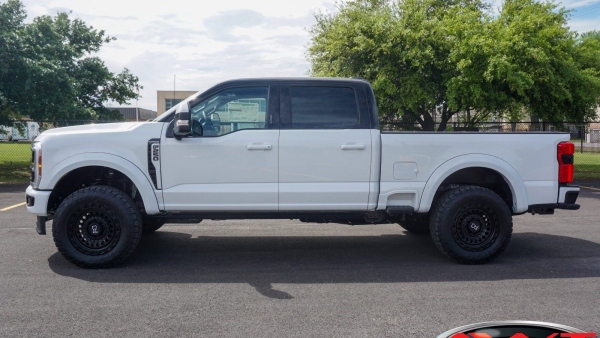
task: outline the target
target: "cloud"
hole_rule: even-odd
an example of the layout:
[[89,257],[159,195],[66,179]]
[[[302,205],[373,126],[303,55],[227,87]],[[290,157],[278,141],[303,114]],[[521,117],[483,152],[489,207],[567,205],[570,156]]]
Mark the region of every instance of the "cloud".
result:
[[307,0],[287,2],[274,2],[270,0],[220,0],[216,2],[190,2],[186,0],[174,0],[141,6],[137,3],[118,0],[105,0],[101,2],[74,0],[22,0],[31,18],[41,15],[54,15],[58,12],[71,12],[70,17],[77,18],[117,39],[103,46],[97,54],[112,72],[118,73],[124,68],[130,69],[144,87],[138,105],[143,108],[156,109],[156,91],[173,89],[173,75],[177,74],[177,90],[204,90],[219,82],[233,78],[258,77],[304,76],[310,66],[304,56],[309,37],[306,29],[314,23],[313,13],[320,10],[335,11],[334,0]]
[[237,28],[248,28],[263,25],[266,23],[266,17],[263,15],[253,10],[245,9],[237,10],[222,12],[216,15],[206,18],[203,22],[210,37],[218,41],[234,42],[242,38],[231,33]]
[[594,19],[582,20],[572,20],[568,23],[571,29],[581,33],[593,30],[598,30],[599,28],[598,18]]
[[[156,105],[156,90],[170,90],[173,86],[173,73],[177,76],[176,90],[203,91],[220,82],[235,78],[270,77],[301,76],[305,75],[308,69],[308,63],[301,52],[294,55],[277,54],[251,42],[239,42],[234,44],[230,44],[219,52],[201,52],[192,54],[187,57],[180,57],[177,53],[161,52],[155,52],[145,53],[132,59],[128,66],[133,73],[140,78],[140,82],[145,88],[142,92],[143,98],[139,100],[139,106],[144,108],[155,109]],[[280,44],[270,41],[274,46]]]
[[200,29],[194,28],[180,27],[167,22],[153,21],[143,25],[140,29],[119,36],[119,39],[125,40],[142,41],[146,44],[159,45],[164,47],[164,50],[166,50],[196,43],[200,37],[204,36],[206,32]]
[[292,34],[287,34],[285,35],[279,35],[268,38],[266,40],[268,43],[274,46],[278,46],[282,48],[291,48],[304,47],[303,44],[307,43],[308,39],[306,35]]
[[[256,77],[302,76],[307,74],[310,64],[304,57],[310,38],[306,29],[316,23],[313,14],[320,11],[336,12],[336,0],[273,1],[269,0],[223,0],[208,2],[204,1],[172,0],[140,6],[139,2],[118,0],[89,1],[73,0],[23,0],[30,20],[39,15],[54,15],[58,12],[72,12],[71,17],[79,18],[97,29],[105,30],[107,35],[114,36],[117,40],[103,46],[98,54],[112,72],[118,72],[127,67],[141,80],[143,98],[137,103],[142,108],[156,109],[156,91],[173,89],[173,73],[177,76],[177,89],[202,91],[219,82],[233,78]],[[563,0],[560,5],[575,10],[569,23],[572,28],[580,32],[600,28],[600,0]],[[503,0],[486,0],[496,9],[502,6]]]
[[598,3],[598,0],[568,0],[560,2],[560,5],[566,8],[575,8],[587,6],[596,3]]
[[578,1],[571,1],[565,4],[566,8],[571,9],[569,16],[569,26],[574,30],[581,32],[600,29],[600,1],[592,1],[580,0]]

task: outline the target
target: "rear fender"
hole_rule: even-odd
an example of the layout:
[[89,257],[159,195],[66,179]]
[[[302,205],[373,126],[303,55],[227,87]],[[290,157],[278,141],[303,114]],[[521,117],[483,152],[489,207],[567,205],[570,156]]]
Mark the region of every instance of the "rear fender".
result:
[[449,160],[438,167],[428,179],[423,192],[420,202],[418,212],[423,213],[428,212],[431,208],[435,194],[444,180],[457,171],[465,168],[480,167],[494,170],[502,175],[510,188],[512,194],[513,204],[511,210],[515,213],[522,213],[528,211],[528,198],[526,189],[522,179],[516,170],[507,162],[499,158],[493,156],[481,154],[469,154],[456,157]]

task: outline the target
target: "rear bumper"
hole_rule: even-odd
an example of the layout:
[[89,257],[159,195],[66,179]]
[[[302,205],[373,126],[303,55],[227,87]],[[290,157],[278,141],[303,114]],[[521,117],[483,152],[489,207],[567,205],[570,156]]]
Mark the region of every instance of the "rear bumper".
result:
[[559,191],[558,204],[560,209],[576,210],[579,209],[579,205],[575,203],[578,197],[580,188],[577,184],[572,186],[560,186]]
[[580,208],[580,205],[576,203],[580,189],[578,185],[566,185],[559,187],[559,192],[558,199],[557,203],[545,204],[538,204],[529,206],[528,211],[534,214],[554,214],[554,209],[577,210]]

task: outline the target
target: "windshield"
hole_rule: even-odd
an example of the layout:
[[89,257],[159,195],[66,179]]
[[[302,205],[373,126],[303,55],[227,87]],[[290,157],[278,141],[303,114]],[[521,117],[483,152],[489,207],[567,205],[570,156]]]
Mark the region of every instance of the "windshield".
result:
[[153,122],[166,122],[162,120],[165,119],[170,114],[176,109],[177,105],[176,105],[154,119]]

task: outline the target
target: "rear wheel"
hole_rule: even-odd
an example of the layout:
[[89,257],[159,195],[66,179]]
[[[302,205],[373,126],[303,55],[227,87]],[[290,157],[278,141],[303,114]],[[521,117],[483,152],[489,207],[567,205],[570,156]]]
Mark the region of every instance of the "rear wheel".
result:
[[111,267],[118,264],[130,256],[137,246],[141,235],[141,216],[132,199],[120,190],[107,186],[92,186],[77,191],[68,196],[59,206],[54,217],[52,231],[55,244],[62,255],[71,262],[81,267],[88,268],[102,268]]
[[464,186],[451,190],[442,195],[431,212],[430,229],[433,240],[438,249],[448,257],[462,264],[480,264],[488,262],[499,256],[506,248],[511,238],[513,225],[511,213],[506,203],[495,193],[488,189],[476,186]]

